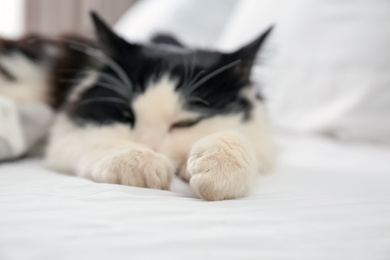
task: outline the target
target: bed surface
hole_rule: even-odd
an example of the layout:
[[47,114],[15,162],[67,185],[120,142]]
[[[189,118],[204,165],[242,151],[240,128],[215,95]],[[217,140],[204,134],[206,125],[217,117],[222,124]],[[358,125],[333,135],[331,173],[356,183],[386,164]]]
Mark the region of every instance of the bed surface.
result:
[[187,185],[178,180],[173,181],[172,191],[163,191],[97,183],[84,179],[44,170],[39,159],[27,159],[20,161],[0,164],[0,259],[201,259],[371,259],[390,259],[390,149],[369,145],[344,144],[313,137],[279,136],[280,160],[275,172],[259,179],[251,196],[235,201],[207,202],[197,199]]

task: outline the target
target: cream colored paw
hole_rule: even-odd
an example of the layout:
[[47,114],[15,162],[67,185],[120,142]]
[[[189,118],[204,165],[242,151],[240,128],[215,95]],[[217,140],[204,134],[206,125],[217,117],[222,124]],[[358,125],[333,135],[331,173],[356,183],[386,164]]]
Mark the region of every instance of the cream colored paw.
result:
[[170,185],[173,168],[167,158],[162,155],[147,149],[133,149],[126,151],[118,151],[108,155],[102,160],[95,163],[92,168],[94,179],[102,180],[109,183],[114,183],[132,186],[168,190]]
[[256,166],[254,162],[254,156],[247,141],[237,133],[228,133],[212,135],[202,139],[194,145],[191,150],[188,162],[187,171],[191,176],[190,185],[199,196],[203,199],[211,201],[227,199],[234,199],[246,196],[250,190],[251,184],[256,173]]

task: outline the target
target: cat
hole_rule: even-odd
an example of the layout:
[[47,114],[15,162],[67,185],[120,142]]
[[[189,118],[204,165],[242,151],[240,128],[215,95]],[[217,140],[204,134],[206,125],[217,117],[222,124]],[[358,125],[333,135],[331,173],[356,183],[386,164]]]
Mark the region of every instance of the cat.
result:
[[49,137],[44,163],[50,169],[83,177],[99,182],[120,184],[141,187],[168,190],[174,173],[187,182],[201,199],[210,201],[241,198],[248,195],[256,177],[261,173],[271,171],[274,159],[274,145],[268,129],[268,122],[262,99],[250,80],[251,69],[257,54],[272,31],[272,27],[251,43],[231,53],[189,48],[171,35],[156,35],[149,44],[131,43],[114,33],[98,15],[91,12],[98,40],[98,47],[87,43],[77,44],[73,41],[73,49],[77,49],[82,60],[74,70],[70,78],[72,84],[61,88],[55,93],[63,99],[54,103],[59,109]]

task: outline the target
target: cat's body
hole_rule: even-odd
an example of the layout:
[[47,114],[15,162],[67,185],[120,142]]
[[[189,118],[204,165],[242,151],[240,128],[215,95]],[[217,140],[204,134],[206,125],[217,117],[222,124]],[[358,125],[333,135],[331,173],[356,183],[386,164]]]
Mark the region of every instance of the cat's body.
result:
[[130,44],[114,34],[98,17],[94,17],[103,52],[89,46],[82,46],[83,51],[98,61],[97,65],[80,76],[62,107],[52,129],[45,160],[46,167],[91,179],[95,181],[161,189],[169,189],[172,175],[176,173],[189,183],[199,196],[207,200],[233,199],[245,196],[259,173],[269,171],[273,161],[273,145],[268,132],[268,124],[262,103],[249,79],[250,72],[256,53],[264,41],[270,30],[249,45],[231,54],[191,49],[184,47],[176,40],[168,36],[158,36],[150,45]]

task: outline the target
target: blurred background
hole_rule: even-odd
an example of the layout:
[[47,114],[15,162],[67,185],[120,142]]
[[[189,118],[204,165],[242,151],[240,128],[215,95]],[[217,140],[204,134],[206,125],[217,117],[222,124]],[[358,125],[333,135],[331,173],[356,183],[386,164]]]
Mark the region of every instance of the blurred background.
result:
[[133,5],[138,0],[115,0],[113,1],[101,0],[13,0],[0,0],[0,34],[2,37],[17,38],[27,33],[40,33],[55,36],[64,33],[78,33],[83,35],[92,36],[93,32],[88,13],[91,10],[95,10],[103,16],[109,24],[113,25],[125,11]]

